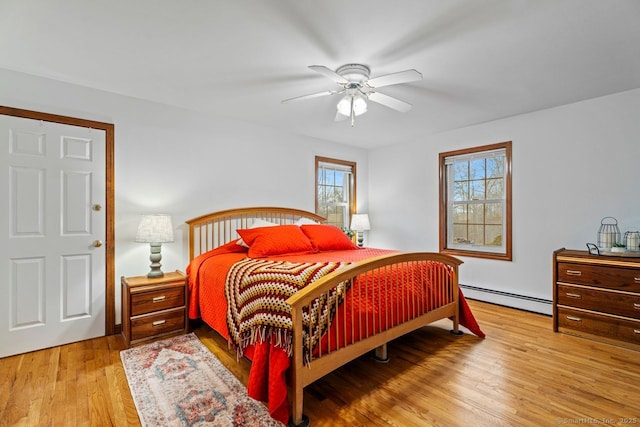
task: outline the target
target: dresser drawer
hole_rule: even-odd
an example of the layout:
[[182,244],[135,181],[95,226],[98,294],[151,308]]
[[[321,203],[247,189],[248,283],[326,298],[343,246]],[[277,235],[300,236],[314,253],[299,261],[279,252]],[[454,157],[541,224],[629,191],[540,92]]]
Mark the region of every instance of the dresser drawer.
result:
[[635,344],[640,344],[640,321],[627,320],[595,313],[574,310],[562,307],[558,307],[558,328],[563,332],[574,332],[579,335],[581,334],[594,335],[627,342]]
[[177,286],[179,287],[153,289],[153,291],[137,293],[131,296],[131,315],[134,316],[157,311],[184,306],[185,304],[185,286]]
[[586,285],[630,292],[640,292],[640,270],[626,268],[612,267],[594,265],[560,262],[557,265],[557,281],[567,283],[581,284]]
[[640,295],[633,294],[629,294],[570,285],[558,284],[557,304],[597,311],[622,316],[640,319]]
[[131,319],[131,341],[178,331],[185,328],[185,313],[184,309],[173,309],[147,315],[140,316]]

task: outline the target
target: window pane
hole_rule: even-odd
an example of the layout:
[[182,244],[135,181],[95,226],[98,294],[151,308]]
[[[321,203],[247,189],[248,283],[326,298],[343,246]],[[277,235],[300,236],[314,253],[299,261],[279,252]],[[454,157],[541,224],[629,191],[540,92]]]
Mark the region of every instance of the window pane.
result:
[[466,225],[467,219],[467,205],[464,205],[454,204],[452,209],[453,215],[453,221],[456,223],[465,223]]
[[455,183],[454,181],[454,201],[465,201],[469,200],[469,194],[468,185],[469,185],[468,181],[464,181],[460,182],[456,181]]
[[484,204],[473,204],[469,206],[469,224],[484,224]]
[[325,178],[324,181],[325,185],[334,185],[335,179],[335,172],[332,170],[326,170],[325,174]]
[[473,160],[469,162],[469,168],[470,170],[469,175],[469,179],[484,179],[485,175],[485,159],[479,159],[477,160]]
[[489,179],[486,181],[487,191],[487,199],[499,199],[503,198],[504,192],[504,178],[496,178],[494,179]]
[[468,162],[464,161],[466,162],[458,162],[454,163],[453,167],[454,169],[454,181],[464,181],[469,179],[468,170]]
[[501,156],[499,157],[488,158],[486,162],[487,162],[486,169],[486,174],[487,178],[500,177],[504,177],[504,157]]
[[484,245],[484,226],[480,225],[470,225],[468,228],[468,238],[471,244],[480,245]]
[[485,222],[488,224],[498,225],[502,225],[503,221],[503,214],[502,203],[488,203],[484,206],[486,206],[486,211]]
[[466,224],[464,225],[454,225],[453,228],[453,242],[461,244],[460,243],[464,244],[465,243],[469,243],[467,233],[467,228]]
[[494,225],[486,225],[486,245],[497,246],[502,246],[502,227]]
[[470,200],[485,200],[485,180],[475,180],[470,182]]

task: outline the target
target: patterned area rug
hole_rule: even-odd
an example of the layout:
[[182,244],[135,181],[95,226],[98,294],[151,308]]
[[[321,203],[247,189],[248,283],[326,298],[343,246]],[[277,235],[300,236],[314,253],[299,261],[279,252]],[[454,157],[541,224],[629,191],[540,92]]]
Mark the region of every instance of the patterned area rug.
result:
[[142,426],[274,426],[283,427],[281,423],[273,419],[264,405],[248,397],[246,389],[199,340],[195,334],[192,333],[121,351],[121,357],[129,385],[141,422]]

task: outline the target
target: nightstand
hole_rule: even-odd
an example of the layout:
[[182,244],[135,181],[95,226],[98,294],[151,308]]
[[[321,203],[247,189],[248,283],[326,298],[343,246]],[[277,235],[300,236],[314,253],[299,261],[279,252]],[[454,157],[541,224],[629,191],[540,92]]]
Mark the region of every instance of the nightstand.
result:
[[188,328],[187,309],[187,280],[185,274],[179,271],[166,273],[161,278],[150,278],[146,276],[122,277],[121,281],[122,289],[122,336],[127,347],[174,335],[186,333]]

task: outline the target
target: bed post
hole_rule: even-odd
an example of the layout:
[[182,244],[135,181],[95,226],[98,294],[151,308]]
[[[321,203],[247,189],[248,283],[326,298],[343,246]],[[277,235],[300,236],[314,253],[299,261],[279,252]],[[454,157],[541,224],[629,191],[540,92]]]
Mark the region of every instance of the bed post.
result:
[[463,332],[459,330],[460,304],[460,295],[458,279],[458,266],[452,266],[453,270],[451,278],[452,282],[451,284],[452,288],[453,296],[455,303],[455,313],[453,317],[453,328],[451,331],[452,334],[457,335],[463,335]]
[[291,313],[293,340],[293,353],[291,371],[292,402],[291,403],[291,418],[289,421],[289,427],[305,427],[309,425],[309,419],[303,415],[303,392],[304,388],[302,374],[302,370],[304,363],[303,357],[302,328],[303,315],[302,314],[302,307],[293,307]]

